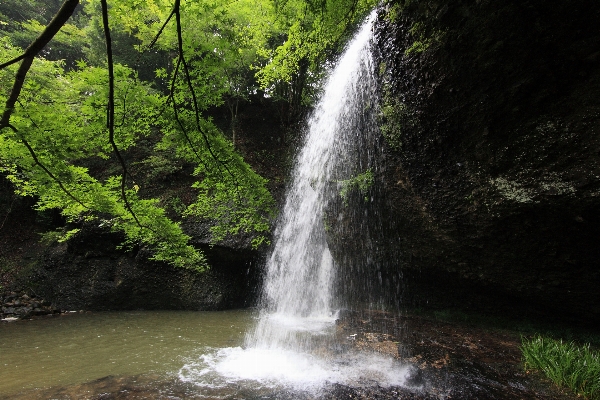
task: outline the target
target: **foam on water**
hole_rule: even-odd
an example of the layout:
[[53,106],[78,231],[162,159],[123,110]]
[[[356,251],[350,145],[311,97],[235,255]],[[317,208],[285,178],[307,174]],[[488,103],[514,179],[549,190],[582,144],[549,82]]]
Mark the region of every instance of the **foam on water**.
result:
[[338,315],[337,311],[327,316],[313,316],[305,317],[291,316],[287,314],[279,313],[268,314],[263,317],[267,322],[282,329],[300,332],[311,332],[314,334],[325,334],[330,333],[331,329],[335,324]]
[[233,389],[242,384],[246,390],[277,389],[317,392],[327,385],[337,383],[352,386],[359,386],[376,384],[383,387],[402,386],[405,382],[409,371],[407,367],[386,356],[368,353],[348,353],[328,356],[307,354],[289,350],[234,347],[207,351],[199,360],[188,364],[179,371],[179,379],[205,388],[220,389],[229,387]]

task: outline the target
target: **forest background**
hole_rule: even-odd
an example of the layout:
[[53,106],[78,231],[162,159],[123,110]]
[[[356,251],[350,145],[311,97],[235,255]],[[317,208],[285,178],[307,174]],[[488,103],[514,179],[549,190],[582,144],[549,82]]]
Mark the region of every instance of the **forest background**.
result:
[[[264,178],[255,173],[236,148],[239,103],[267,99],[285,104],[282,124],[298,118],[319,93],[319,83],[359,21],[376,4],[371,0],[236,0],[145,0],[64,0],[4,0],[0,2],[0,103],[4,104],[0,128],[0,171],[19,195],[35,197],[37,210],[59,210],[68,227],[47,233],[46,239],[64,241],[78,232],[77,225],[89,220],[125,234],[124,247],[143,246],[151,250],[153,259],[201,271],[209,266],[201,251],[193,247],[179,225],[182,217],[210,221],[211,242],[216,244],[231,235],[250,234],[255,249],[268,243],[269,231],[276,214],[276,204]],[[166,212],[169,199],[152,198],[152,191],[145,191],[142,170],[156,175],[174,170],[180,160],[194,164],[193,201],[173,207],[178,215]],[[211,117],[211,109],[226,108],[230,117],[228,130],[219,129]],[[152,143],[152,154],[141,161],[132,162],[127,155],[135,153],[137,145]],[[112,164],[112,168],[93,168],[99,161]]]

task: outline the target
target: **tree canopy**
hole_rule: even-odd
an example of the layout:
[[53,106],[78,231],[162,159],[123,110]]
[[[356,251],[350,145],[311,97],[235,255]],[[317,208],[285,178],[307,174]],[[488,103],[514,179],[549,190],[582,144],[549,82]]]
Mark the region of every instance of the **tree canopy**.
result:
[[[255,96],[271,97],[287,103],[291,113],[310,102],[328,60],[333,60],[356,24],[374,4],[371,0],[276,0],[200,0],[97,0],[77,1],[10,0],[0,3],[0,101],[4,106],[0,127],[0,171],[13,183],[18,194],[37,197],[37,209],[59,209],[68,221],[94,221],[126,234],[126,245],[141,244],[152,249],[155,258],[177,266],[201,270],[208,266],[202,254],[192,246],[178,223],[170,219],[158,199],[144,197],[124,155],[146,138],[158,136],[154,152],[171,152],[175,157],[195,164],[195,200],[181,211],[182,215],[212,220],[212,243],[242,232],[253,233],[255,247],[264,243],[275,212],[274,201],[267,188],[265,179],[256,174],[235,149],[235,132],[232,140],[216,127],[206,110],[228,105],[234,127],[238,101]],[[91,171],[90,161],[94,159],[109,160],[119,166],[108,176]],[[77,229],[63,232],[60,240],[67,240]]]

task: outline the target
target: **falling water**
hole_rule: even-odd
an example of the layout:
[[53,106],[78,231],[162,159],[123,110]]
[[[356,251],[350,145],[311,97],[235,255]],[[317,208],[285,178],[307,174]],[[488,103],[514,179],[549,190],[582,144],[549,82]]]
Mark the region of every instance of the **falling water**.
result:
[[308,122],[304,144],[299,154],[292,174],[293,178],[275,235],[275,244],[267,264],[262,303],[262,313],[256,329],[248,338],[248,345],[254,347],[305,350],[311,345],[311,337],[324,331],[334,323],[335,317],[333,292],[335,275],[334,263],[326,241],[325,222],[325,210],[330,196],[338,195],[336,181],[354,169],[351,145],[362,132],[354,132],[360,124],[360,117],[374,85],[371,50],[372,24],[375,13],[372,13],[351,42],[328,78],[321,98]]
[[358,139],[371,133],[375,84],[371,51],[372,25],[376,15],[374,10],[349,44],[325,84],[323,94],[308,122],[303,146],[297,158],[286,200],[275,234],[274,246],[266,265],[266,274],[261,301],[260,313],[255,329],[247,334],[244,348],[228,348],[204,356],[200,363],[186,366],[179,375],[183,380],[198,382],[220,375],[228,382],[243,382],[246,387],[257,381],[262,384],[291,386],[297,389],[317,388],[328,382],[355,384],[365,379],[383,385],[401,385],[405,378],[405,369],[388,357],[331,351],[337,311],[343,304],[335,298],[336,266],[327,244],[327,220],[331,201],[340,195],[339,182],[367,168]]

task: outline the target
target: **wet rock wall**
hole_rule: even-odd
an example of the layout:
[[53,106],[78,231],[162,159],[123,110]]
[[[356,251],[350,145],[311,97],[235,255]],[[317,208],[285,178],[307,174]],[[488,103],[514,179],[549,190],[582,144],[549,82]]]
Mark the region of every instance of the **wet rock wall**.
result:
[[[381,196],[376,218],[365,219],[367,225],[379,223],[375,258],[381,259],[378,288],[388,285],[392,302],[421,307],[458,307],[489,313],[505,313],[530,318],[551,318],[586,325],[600,322],[600,77],[600,30],[600,3],[592,1],[513,1],[501,2],[483,1],[436,1],[426,2],[392,1],[380,8],[376,30],[376,67],[380,83],[378,116],[383,142],[370,143],[373,151],[380,154],[373,192]],[[350,252],[364,239],[362,232],[331,243],[338,255]]]
[[121,236],[89,223],[76,236],[67,242],[49,247],[33,266],[23,274],[22,282],[16,283],[27,291],[51,302],[53,308],[61,310],[116,310],[161,309],[214,310],[237,308],[251,305],[255,296],[254,291],[258,283],[258,269],[254,263],[258,261],[258,256],[254,251],[205,245],[204,250],[212,268],[202,273],[170,266],[166,264],[149,260],[151,253],[144,249],[116,250],[122,240]]

